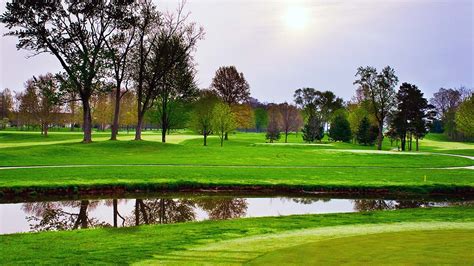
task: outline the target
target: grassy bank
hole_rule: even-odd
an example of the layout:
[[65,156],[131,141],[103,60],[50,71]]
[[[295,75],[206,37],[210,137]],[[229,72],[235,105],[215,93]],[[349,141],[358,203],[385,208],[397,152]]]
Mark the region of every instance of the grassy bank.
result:
[[[209,262],[229,264],[239,264],[270,253],[282,248],[289,248],[341,237],[349,237],[357,235],[364,237],[374,234],[393,232],[406,232],[411,236],[413,231],[428,230],[437,230],[446,242],[456,243],[460,240],[455,237],[460,233],[471,235],[474,229],[474,208],[454,207],[452,208],[408,209],[403,210],[346,214],[306,215],[279,217],[239,219],[235,220],[163,225],[155,225],[116,229],[110,228],[72,231],[17,234],[0,236],[1,247],[0,254],[3,263],[34,264],[75,264],[108,263],[151,263],[188,264],[202,260]],[[470,245],[463,245],[464,250],[455,250],[461,254],[469,254]],[[367,244],[373,243],[373,239],[369,238]],[[429,247],[431,243],[425,243],[424,247]],[[416,262],[417,260],[404,262]]]
[[[323,143],[319,145],[305,145],[301,140],[301,136],[290,136],[291,144],[265,144],[263,133],[240,133],[231,136],[224,147],[219,147],[217,138],[210,138],[208,147],[203,147],[199,136],[178,134],[168,136],[171,143],[162,144],[158,141],[160,136],[156,132],[147,134],[143,137],[149,140],[139,142],[127,140],[107,141],[108,133],[96,133],[94,144],[80,144],[81,133],[56,132],[45,138],[33,132],[0,132],[0,164],[6,168],[0,169],[0,189],[12,193],[28,189],[51,189],[60,188],[72,191],[97,187],[150,190],[157,189],[176,188],[255,187],[323,190],[337,190],[362,189],[400,191],[421,193],[448,192],[473,189],[472,169],[441,169],[445,168],[469,166],[473,164],[471,159],[424,152],[416,153],[405,153],[388,151],[376,152],[373,147],[344,143]],[[447,153],[469,154],[471,144],[441,141],[439,135],[422,141],[422,149]],[[44,168],[21,168],[21,166],[44,166]],[[126,136],[121,139],[130,139],[132,135]],[[390,149],[387,142],[385,148]]]

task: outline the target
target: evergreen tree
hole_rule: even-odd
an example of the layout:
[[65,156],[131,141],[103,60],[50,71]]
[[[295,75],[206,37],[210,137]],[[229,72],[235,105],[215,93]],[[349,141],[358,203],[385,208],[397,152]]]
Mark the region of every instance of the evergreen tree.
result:
[[371,131],[371,126],[368,118],[366,117],[365,117],[361,120],[357,133],[357,140],[360,144],[367,145],[371,145],[372,143],[371,138],[372,140]]
[[416,150],[418,150],[418,140],[424,136],[427,132],[427,118],[429,114],[429,107],[427,100],[423,97],[423,93],[414,85],[407,83],[403,83],[400,88],[397,94],[397,109],[393,118],[392,125],[401,139],[401,149],[403,152],[406,148],[406,141],[409,140],[408,147],[410,151],[412,148],[411,142],[413,137],[416,139]]
[[339,114],[335,115],[331,122],[331,126],[329,132],[329,136],[335,141],[339,141],[348,142],[351,140],[352,136],[351,131],[350,124],[346,117],[342,112],[341,114]]
[[324,128],[323,128],[321,120],[315,115],[310,115],[307,122],[304,126],[302,130],[303,136],[303,140],[307,142],[313,142],[316,140],[320,141],[324,136]]

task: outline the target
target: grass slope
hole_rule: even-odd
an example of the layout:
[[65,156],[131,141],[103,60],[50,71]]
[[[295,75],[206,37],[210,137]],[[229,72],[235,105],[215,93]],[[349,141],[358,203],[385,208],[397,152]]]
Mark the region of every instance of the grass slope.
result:
[[[126,186],[132,188],[156,188],[186,186],[191,187],[200,187],[224,185],[229,186],[290,186],[309,189],[314,188],[332,189],[337,188],[384,188],[422,192],[460,188],[474,188],[474,181],[471,170],[459,169],[429,169],[435,168],[469,166],[473,164],[471,159],[443,155],[422,153],[376,152],[370,147],[344,143],[326,143],[329,145],[258,145],[264,142],[264,133],[237,133],[221,149],[216,138],[210,138],[208,147],[203,147],[199,136],[178,134],[168,136],[173,143],[164,144],[157,141],[160,136],[155,133],[147,133],[144,137],[148,141],[107,141],[108,133],[96,133],[94,144],[79,144],[81,133],[53,132],[46,139],[33,132],[0,132],[0,162],[1,166],[66,166],[62,168],[26,169],[0,169],[0,189],[13,188],[18,189],[32,187],[43,188],[109,186]],[[442,151],[446,153],[458,150],[470,150],[471,144],[445,142],[437,140],[422,140],[428,142],[427,149]],[[300,136],[289,138],[294,143],[301,143]],[[94,166],[78,167],[81,165],[98,165]],[[131,134],[125,138],[131,139]]]
[[380,265],[385,264],[398,265],[417,264],[432,265],[447,264],[468,265],[472,263],[474,259],[472,248],[474,244],[474,228],[469,229],[433,230],[382,233],[338,238],[312,242],[269,252],[249,262],[248,265],[314,265],[318,264],[329,265],[343,264],[362,265]]
[[[281,217],[253,218],[222,221],[209,221],[194,223],[143,226],[132,228],[109,228],[86,230],[5,235],[0,236],[2,263],[33,264],[84,264],[99,263],[129,264],[133,263],[144,264],[168,263],[173,264],[192,264],[204,259],[208,263],[238,264],[251,260],[280,248],[306,244],[321,240],[354,235],[368,235],[376,233],[427,230],[474,230],[474,208],[454,207],[449,208],[411,209],[390,211],[344,214],[302,215]],[[445,241],[456,241],[456,235],[442,234]]]

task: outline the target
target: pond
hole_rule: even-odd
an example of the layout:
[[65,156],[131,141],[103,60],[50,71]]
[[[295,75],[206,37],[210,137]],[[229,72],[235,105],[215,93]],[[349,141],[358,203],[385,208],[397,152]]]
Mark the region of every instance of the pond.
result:
[[55,201],[38,201],[7,203],[0,204],[0,234],[55,230],[68,230],[99,227],[116,227],[135,226],[145,224],[159,224],[183,222],[200,221],[209,219],[214,220],[250,217],[277,216],[299,214],[342,213],[378,210],[390,210],[406,208],[441,207],[473,203],[469,201],[465,201],[442,199],[384,199],[380,198],[370,199],[310,197],[306,195],[279,196],[269,195],[256,196],[188,195],[136,195],[132,198],[95,199],[91,198]]

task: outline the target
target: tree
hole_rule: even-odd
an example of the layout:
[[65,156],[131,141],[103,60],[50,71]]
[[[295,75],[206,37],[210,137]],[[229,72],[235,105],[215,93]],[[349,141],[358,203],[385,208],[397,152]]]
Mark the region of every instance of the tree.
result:
[[361,122],[364,117],[368,117],[368,112],[364,107],[362,104],[354,103],[350,103],[347,108],[349,113],[348,118],[347,118],[349,122],[352,134],[353,135],[355,141],[357,138],[357,133]]
[[[222,100],[222,101],[230,106],[234,104],[242,103],[248,101],[250,96],[250,89],[249,85],[244,76],[242,72],[238,72],[235,66],[221,66],[216,72],[211,84],[211,89],[213,89]],[[227,141],[228,137],[227,131],[225,134],[225,138]]]
[[195,104],[191,119],[191,128],[196,132],[204,136],[203,145],[207,147],[207,138],[212,132],[212,127],[213,111],[216,104],[220,101],[218,97],[214,92],[207,90],[202,90],[199,97]]
[[311,115],[318,115],[321,121],[324,129],[329,120],[335,110],[342,108],[342,104],[343,100],[335,96],[333,92],[329,91],[319,91],[312,88],[303,88],[295,91],[294,95],[295,103],[302,108],[305,112],[307,118]]
[[463,99],[469,96],[470,91],[464,88],[456,89],[450,89],[440,88],[438,92],[434,93],[433,98],[430,99],[430,103],[434,106],[437,114],[437,118],[441,120],[444,132],[448,137],[455,140],[458,136],[456,125],[456,112]]
[[25,92],[21,98],[20,109],[28,118],[26,119],[32,123],[40,125],[42,135],[47,136],[48,134],[49,125],[53,122],[58,119],[58,114],[60,113],[61,103],[61,97],[58,91],[58,82],[52,74],[48,73],[48,74],[37,77],[39,78],[34,77],[26,82],[26,88]]
[[383,132],[384,123],[387,116],[395,104],[394,97],[395,99],[395,87],[398,82],[398,78],[395,74],[394,69],[389,66],[384,67],[381,72],[378,74],[376,68],[367,66],[369,67],[358,67],[356,75],[359,78],[353,83],[360,85],[366,98],[370,99],[371,107],[373,113],[377,121],[378,130],[377,145],[378,150],[382,150]]
[[247,130],[254,127],[254,123],[255,119],[254,116],[254,112],[250,105],[246,104],[235,104],[231,106],[236,122],[237,128]]
[[343,102],[342,98],[336,97],[334,93],[330,91],[319,92],[318,90],[317,94],[319,99],[318,98],[318,103],[321,114],[321,118],[323,122],[323,125],[326,125],[336,110],[343,108]]
[[132,126],[137,124],[137,114],[136,110],[137,102],[136,97],[133,91],[129,91],[129,92],[123,95],[121,101],[120,116],[119,120],[122,127],[125,126],[128,134],[129,132],[130,127],[134,127]]
[[282,119],[283,121],[282,115],[279,109],[279,106],[273,104],[269,106],[268,113],[268,123],[266,135],[266,139],[270,141],[270,143],[272,143],[276,140],[280,140],[280,133],[282,125]]
[[238,198],[220,198],[216,199],[210,198],[205,198],[197,200],[197,205],[199,206],[208,213],[209,219],[213,220],[217,220],[237,218],[244,216],[246,213],[248,205],[246,199]]
[[140,10],[136,26],[137,46],[134,52],[134,80],[136,89],[137,101],[137,124],[135,134],[135,140],[141,140],[141,135],[145,114],[153,105],[159,95],[164,93],[163,89],[170,80],[165,78],[174,75],[169,73],[192,61],[191,53],[195,48],[197,41],[203,38],[203,28],[196,28],[195,23],[187,23],[187,15],[182,14],[183,10],[183,4],[179,7],[176,14],[171,14],[165,16],[156,10],[156,6],[150,1],[146,1],[140,4]]
[[322,121],[315,115],[310,115],[307,121],[302,130],[303,136],[303,140],[310,143],[315,141],[316,140],[321,141],[324,136],[324,129],[322,123]]
[[474,135],[474,97],[472,94],[471,96],[467,98],[461,103],[457,112],[456,113],[456,123],[459,130],[461,132],[467,136],[469,137],[473,137]]
[[98,128],[103,131],[105,130],[107,125],[111,124],[113,117],[113,108],[111,98],[112,95],[104,93],[102,93],[92,97],[91,101],[92,115],[94,124],[99,126]]
[[288,104],[289,103],[283,103],[277,106],[281,115],[281,128],[285,135],[285,143],[289,142],[288,141],[288,134],[293,131],[297,131],[302,125],[302,118],[300,113],[296,106]]
[[[371,125],[369,121],[368,117],[364,117],[361,121],[356,135],[358,143],[365,145],[372,145],[374,142],[377,135],[375,133],[375,137],[371,132]],[[377,130],[378,132],[378,128],[377,126]]]
[[248,83],[244,77],[243,73],[237,71],[236,66],[222,66],[216,71],[215,76],[212,81],[211,87],[226,104],[230,105],[245,102],[249,100],[250,94],[250,88]]
[[[119,128],[120,113],[121,101],[125,94],[129,92],[128,86],[131,75],[132,60],[131,59],[132,51],[136,43],[137,39],[135,35],[136,31],[137,14],[136,10],[140,9],[136,2],[128,6],[128,8],[123,10],[124,15],[123,19],[114,21],[116,24],[115,30],[111,36],[105,40],[108,58],[112,68],[113,78],[115,82],[114,105],[113,120],[111,130],[111,140],[116,140]],[[125,80],[125,89],[121,86]]]
[[8,88],[7,88],[2,91],[0,91],[0,119],[9,118],[11,118],[11,114],[13,110],[13,98],[11,92]]
[[82,102],[83,112],[83,127],[84,135],[83,142],[87,143],[92,141],[92,122],[90,102],[91,96],[100,90],[100,86],[93,86],[100,78],[100,74],[104,69],[106,57],[104,53],[105,41],[114,31],[117,24],[112,22],[123,19],[123,13],[120,8],[129,5],[125,2],[107,1],[100,2],[66,1],[44,1],[40,2],[22,1],[15,1],[6,4],[6,11],[0,17],[0,21],[9,29],[16,28],[6,34],[12,36],[17,36],[19,40],[16,48],[31,50],[36,54],[47,53],[54,55],[68,75],[73,84],[72,89],[77,92]]
[[156,102],[158,114],[162,131],[162,142],[166,142],[166,135],[169,130],[178,119],[178,117],[185,114],[176,112],[185,102],[190,101],[195,98],[198,92],[194,79],[195,71],[190,61],[190,58],[179,63],[164,76],[163,75],[163,80],[159,85],[159,91],[157,95],[157,100]]
[[351,140],[352,136],[350,125],[350,124],[346,117],[347,115],[343,109],[341,112],[337,112],[333,117],[330,125],[329,136],[335,141],[339,141],[348,142]]
[[225,134],[235,129],[236,124],[231,108],[227,104],[223,103],[218,103],[214,106],[212,114],[211,127],[213,132],[218,134],[221,142],[221,147],[223,146],[223,142],[225,138]]
[[407,136],[410,142],[408,146],[410,151],[412,146],[411,144],[412,136],[415,136],[416,142],[416,150],[418,150],[418,139],[422,138],[427,132],[426,120],[429,114],[429,106],[427,100],[423,97],[423,93],[419,90],[417,86],[407,83],[402,83],[396,97],[398,103],[397,106],[397,110],[394,112],[392,124],[401,140],[401,150],[405,152],[406,146],[406,142]]
[[268,123],[268,114],[266,109],[262,107],[259,107],[254,110],[255,118],[255,127],[257,132],[260,132],[267,127]]
[[400,139],[399,135],[394,127],[390,127],[388,131],[384,135],[390,139],[391,146],[393,146],[393,142],[396,141],[398,148],[398,140]]

